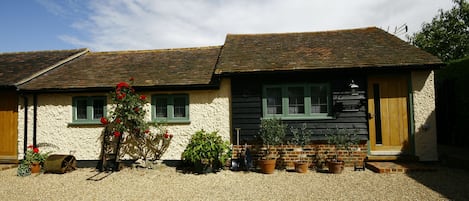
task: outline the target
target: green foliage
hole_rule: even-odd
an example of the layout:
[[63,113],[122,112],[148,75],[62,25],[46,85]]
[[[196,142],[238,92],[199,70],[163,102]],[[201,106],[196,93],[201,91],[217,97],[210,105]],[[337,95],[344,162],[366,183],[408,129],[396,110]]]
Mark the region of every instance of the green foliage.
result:
[[328,143],[335,146],[335,159],[338,159],[338,151],[341,150],[351,151],[351,147],[357,144],[359,140],[357,135],[358,131],[357,129],[338,128],[338,127],[335,129],[328,129],[325,134],[327,138]]
[[24,161],[23,159],[22,163],[25,164],[29,166],[32,163],[39,163],[43,164],[51,152],[41,153],[40,149],[39,148],[39,143],[38,146],[29,145],[25,154]]
[[[436,71],[435,78],[436,76],[437,106],[439,110],[440,110],[438,116],[439,123],[443,123],[444,133],[445,138],[453,143],[460,145],[463,145],[469,138],[466,134],[466,124],[469,120],[469,106],[469,90],[467,90],[467,86],[469,86],[469,56],[463,59],[451,61],[446,67],[440,70]],[[446,139],[439,139],[443,142]]]
[[29,165],[24,163],[21,163],[18,167],[17,172],[17,176],[21,176],[22,177],[31,175],[31,171]]
[[451,10],[447,11],[439,10],[439,14],[433,18],[432,23],[424,23],[420,32],[415,33],[409,37],[411,43],[435,55],[444,61],[448,61],[465,57],[469,55],[469,4],[464,0],[454,0],[455,5]]
[[228,159],[229,155],[229,142],[224,142],[220,136],[219,136],[217,131],[209,133],[203,130],[199,130],[191,138],[189,143],[182,154],[182,159],[186,162],[195,165],[202,163],[208,163],[209,165],[221,167],[222,164]]
[[293,137],[291,142],[294,144],[298,145],[303,147],[304,146],[308,144],[311,140],[311,134],[312,134],[311,130],[307,130],[307,126],[305,122],[304,124],[303,122],[302,127],[298,128],[290,127],[290,131],[292,132]]
[[279,119],[273,118],[271,119],[263,119],[261,120],[260,129],[258,133],[258,134],[262,141],[264,145],[270,146],[271,145],[278,145],[282,143],[284,139],[285,135],[285,130],[287,125],[283,124]]
[[130,79],[130,84],[126,82],[121,82],[117,84],[115,90],[110,95],[112,100],[115,105],[109,117],[103,117],[100,122],[107,126],[103,130],[104,137],[109,138],[115,138],[114,140],[120,140],[121,144],[120,157],[127,155],[135,159],[146,159],[148,158],[159,159],[168,148],[174,135],[170,134],[159,125],[155,123],[145,121],[147,111],[143,109],[147,101],[145,96],[137,94],[132,86],[133,78]]

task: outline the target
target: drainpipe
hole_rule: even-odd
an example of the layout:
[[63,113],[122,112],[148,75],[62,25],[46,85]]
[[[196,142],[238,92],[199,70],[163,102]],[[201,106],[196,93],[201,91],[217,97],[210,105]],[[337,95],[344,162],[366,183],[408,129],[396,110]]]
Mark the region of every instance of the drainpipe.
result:
[[[26,153],[28,144],[28,97],[26,95],[22,94],[20,95],[23,97],[24,113],[24,132],[23,149],[23,153]],[[24,154],[23,158],[23,160],[25,156]]]
[[37,114],[37,95],[38,94],[34,93],[33,98],[33,146],[36,147],[37,145]]

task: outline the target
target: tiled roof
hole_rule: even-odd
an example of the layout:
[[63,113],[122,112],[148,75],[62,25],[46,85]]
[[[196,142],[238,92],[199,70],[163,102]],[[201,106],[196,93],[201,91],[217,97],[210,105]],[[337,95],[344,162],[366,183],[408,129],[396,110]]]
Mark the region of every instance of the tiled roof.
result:
[[247,34],[235,35],[229,34],[226,39],[225,44],[222,50],[216,72],[217,74],[264,71],[297,70],[344,68],[385,67],[416,67],[440,65],[443,64],[438,58],[411,45],[395,36],[375,27],[370,28],[319,32],[291,33],[271,34]]
[[179,86],[202,85],[210,84],[221,46],[214,47],[190,48],[155,50],[127,51],[103,52],[90,52],[51,71],[25,84],[20,86],[20,89],[27,90],[40,90],[81,89],[114,87],[119,82],[128,81],[131,76],[135,79],[134,86],[140,87],[167,86]]
[[0,53],[0,86],[15,86],[17,83],[29,78],[32,78],[39,73],[75,55],[88,50],[86,49],[75,49],[73,50],[64,50],[44,51],[24,52],[4,53]]

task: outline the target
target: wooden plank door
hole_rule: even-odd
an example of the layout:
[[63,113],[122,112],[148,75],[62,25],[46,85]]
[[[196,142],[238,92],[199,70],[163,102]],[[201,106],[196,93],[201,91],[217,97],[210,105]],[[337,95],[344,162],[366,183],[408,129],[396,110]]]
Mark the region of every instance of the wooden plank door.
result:
[[372,153],[372,155],[374,150],[378,152],[382,151],[397,154],[401,154],[408,151],[409,138],[408,119],[408,81],[406,75],[385,75],[383,76],[370,76],[368,79],[368,100],[369,122],[370,146]]
[[15,91],[0,91],[0,163],[17,163],[17,143],[18,127],[18,97]]

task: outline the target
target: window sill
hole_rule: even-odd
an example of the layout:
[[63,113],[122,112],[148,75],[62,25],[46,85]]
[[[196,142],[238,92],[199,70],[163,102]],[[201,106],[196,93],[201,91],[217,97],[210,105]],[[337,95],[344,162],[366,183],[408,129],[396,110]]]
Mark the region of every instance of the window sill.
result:
[[298,117],[292,116],[287,116],[289,117],[281,116],[269,116],[267,117],[263,117],[263,119],[268,119],[277,118],[281,120],[328,120],[335,119],[335,117],[331,116],[312,116],[308,117],[304,116],[296,116]]
[[102,125],[101,122],[97,121],[91,121],[89,122],[74,122],[68,123],[69,126],[73,126],[88,125]]
[[190,120],[165,120],[167,119],[160,120],[156,119],[158,120],[153,120],[153,122],[155,122],[159,124],[190,124]]

